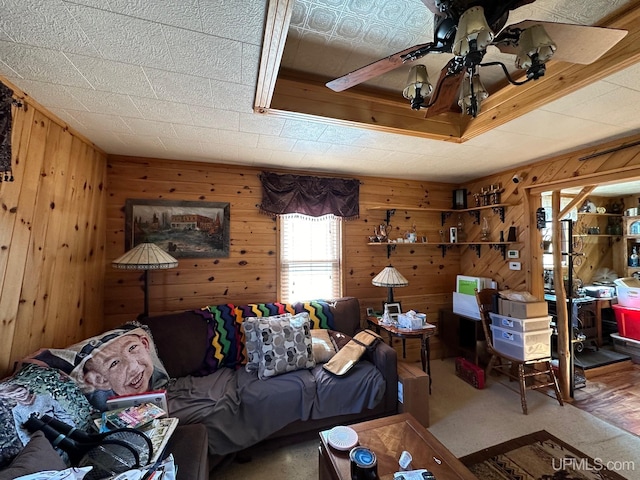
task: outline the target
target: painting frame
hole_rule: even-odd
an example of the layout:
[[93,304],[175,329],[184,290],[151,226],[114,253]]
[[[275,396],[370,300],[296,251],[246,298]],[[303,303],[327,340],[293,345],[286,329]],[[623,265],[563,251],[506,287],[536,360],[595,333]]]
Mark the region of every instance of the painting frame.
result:
[[401,304],[400,302],[396,302],[390,303],[385,302],[385,304],[384,305],[393,321],[397,322],[398,321],[398,317],[402,312],[401,308]]
[[137,199],[125,199],[125,251],[128,251],[140,243],[147,242],[155,244],[176,258],[222,258],[229,257],[230,247],[230,202],[210,202],[179,200]]

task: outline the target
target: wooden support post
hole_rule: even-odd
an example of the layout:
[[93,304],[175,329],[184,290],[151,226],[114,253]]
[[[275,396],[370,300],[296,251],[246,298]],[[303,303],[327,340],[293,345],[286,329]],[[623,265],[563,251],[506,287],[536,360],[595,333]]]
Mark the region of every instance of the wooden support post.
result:
[[[570,333],[567,305],[567,296],[564,285],[562,265],[562,226],[560,216],[560,191],[556,190],[552,194],[552,222],[553,234],[552,238],[554,271],[554,287],[556,298],[556,302],[557,316],[556,320],[557,336],[557,348],[558,352],[560,377],[559,386],[564,401],[571,398],[571,393],[570,381],[572,377],[570,370]],[[567,261],[570,269],[572,259],[568,257]]]

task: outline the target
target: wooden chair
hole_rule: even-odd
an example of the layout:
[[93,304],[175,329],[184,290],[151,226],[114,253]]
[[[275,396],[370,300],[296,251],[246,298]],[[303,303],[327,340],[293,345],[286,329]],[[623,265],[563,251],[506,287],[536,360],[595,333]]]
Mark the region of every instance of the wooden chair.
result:
[[491,320],[489,313],[492,309],[494,296],[499,292],[495,289],[484,289],[480,291],[474,290],[480,313],[482,325],[486,339],[488,352],[491,356],[485,374],[487,380],[492,371],[508,376],[512,380],[518,380],[523,413],[527,414],[526,390],[532,390],[545,389],[551,387],[555,392],[556,398],[562,407],[563,401],[559,390],[558,383],[551,364],[551,356],[523,361],[500,352],[494,349],[492,333],[490,328]]

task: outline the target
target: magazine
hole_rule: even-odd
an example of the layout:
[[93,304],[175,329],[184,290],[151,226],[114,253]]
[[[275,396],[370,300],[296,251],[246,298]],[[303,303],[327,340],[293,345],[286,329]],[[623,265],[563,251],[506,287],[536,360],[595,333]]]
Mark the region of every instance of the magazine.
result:
[[152,403],[164,410],[168,415],[169,412],[166,397],[166,390],[154,390],[156,391],[151,391],[140,394],[136,394],[116,396],[108,398],[106,402],[108,410],[114,410],[139,405],[143,403]]
[[103,418],[108,428],[140,428],[150,423],[155,419],[167,416],[166,411],[152,403],[142,403],[142,404],[120,409],[107,411],[103,413]]

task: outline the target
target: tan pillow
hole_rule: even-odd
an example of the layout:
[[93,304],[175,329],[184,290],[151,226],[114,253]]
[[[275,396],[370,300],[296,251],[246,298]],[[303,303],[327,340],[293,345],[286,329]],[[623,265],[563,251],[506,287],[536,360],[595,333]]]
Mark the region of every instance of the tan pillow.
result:
[[328,329],[311,329],[313,355],[316,363],[324,363],[330,360],[334,356],[337,351],[337,348],[329,334]]

